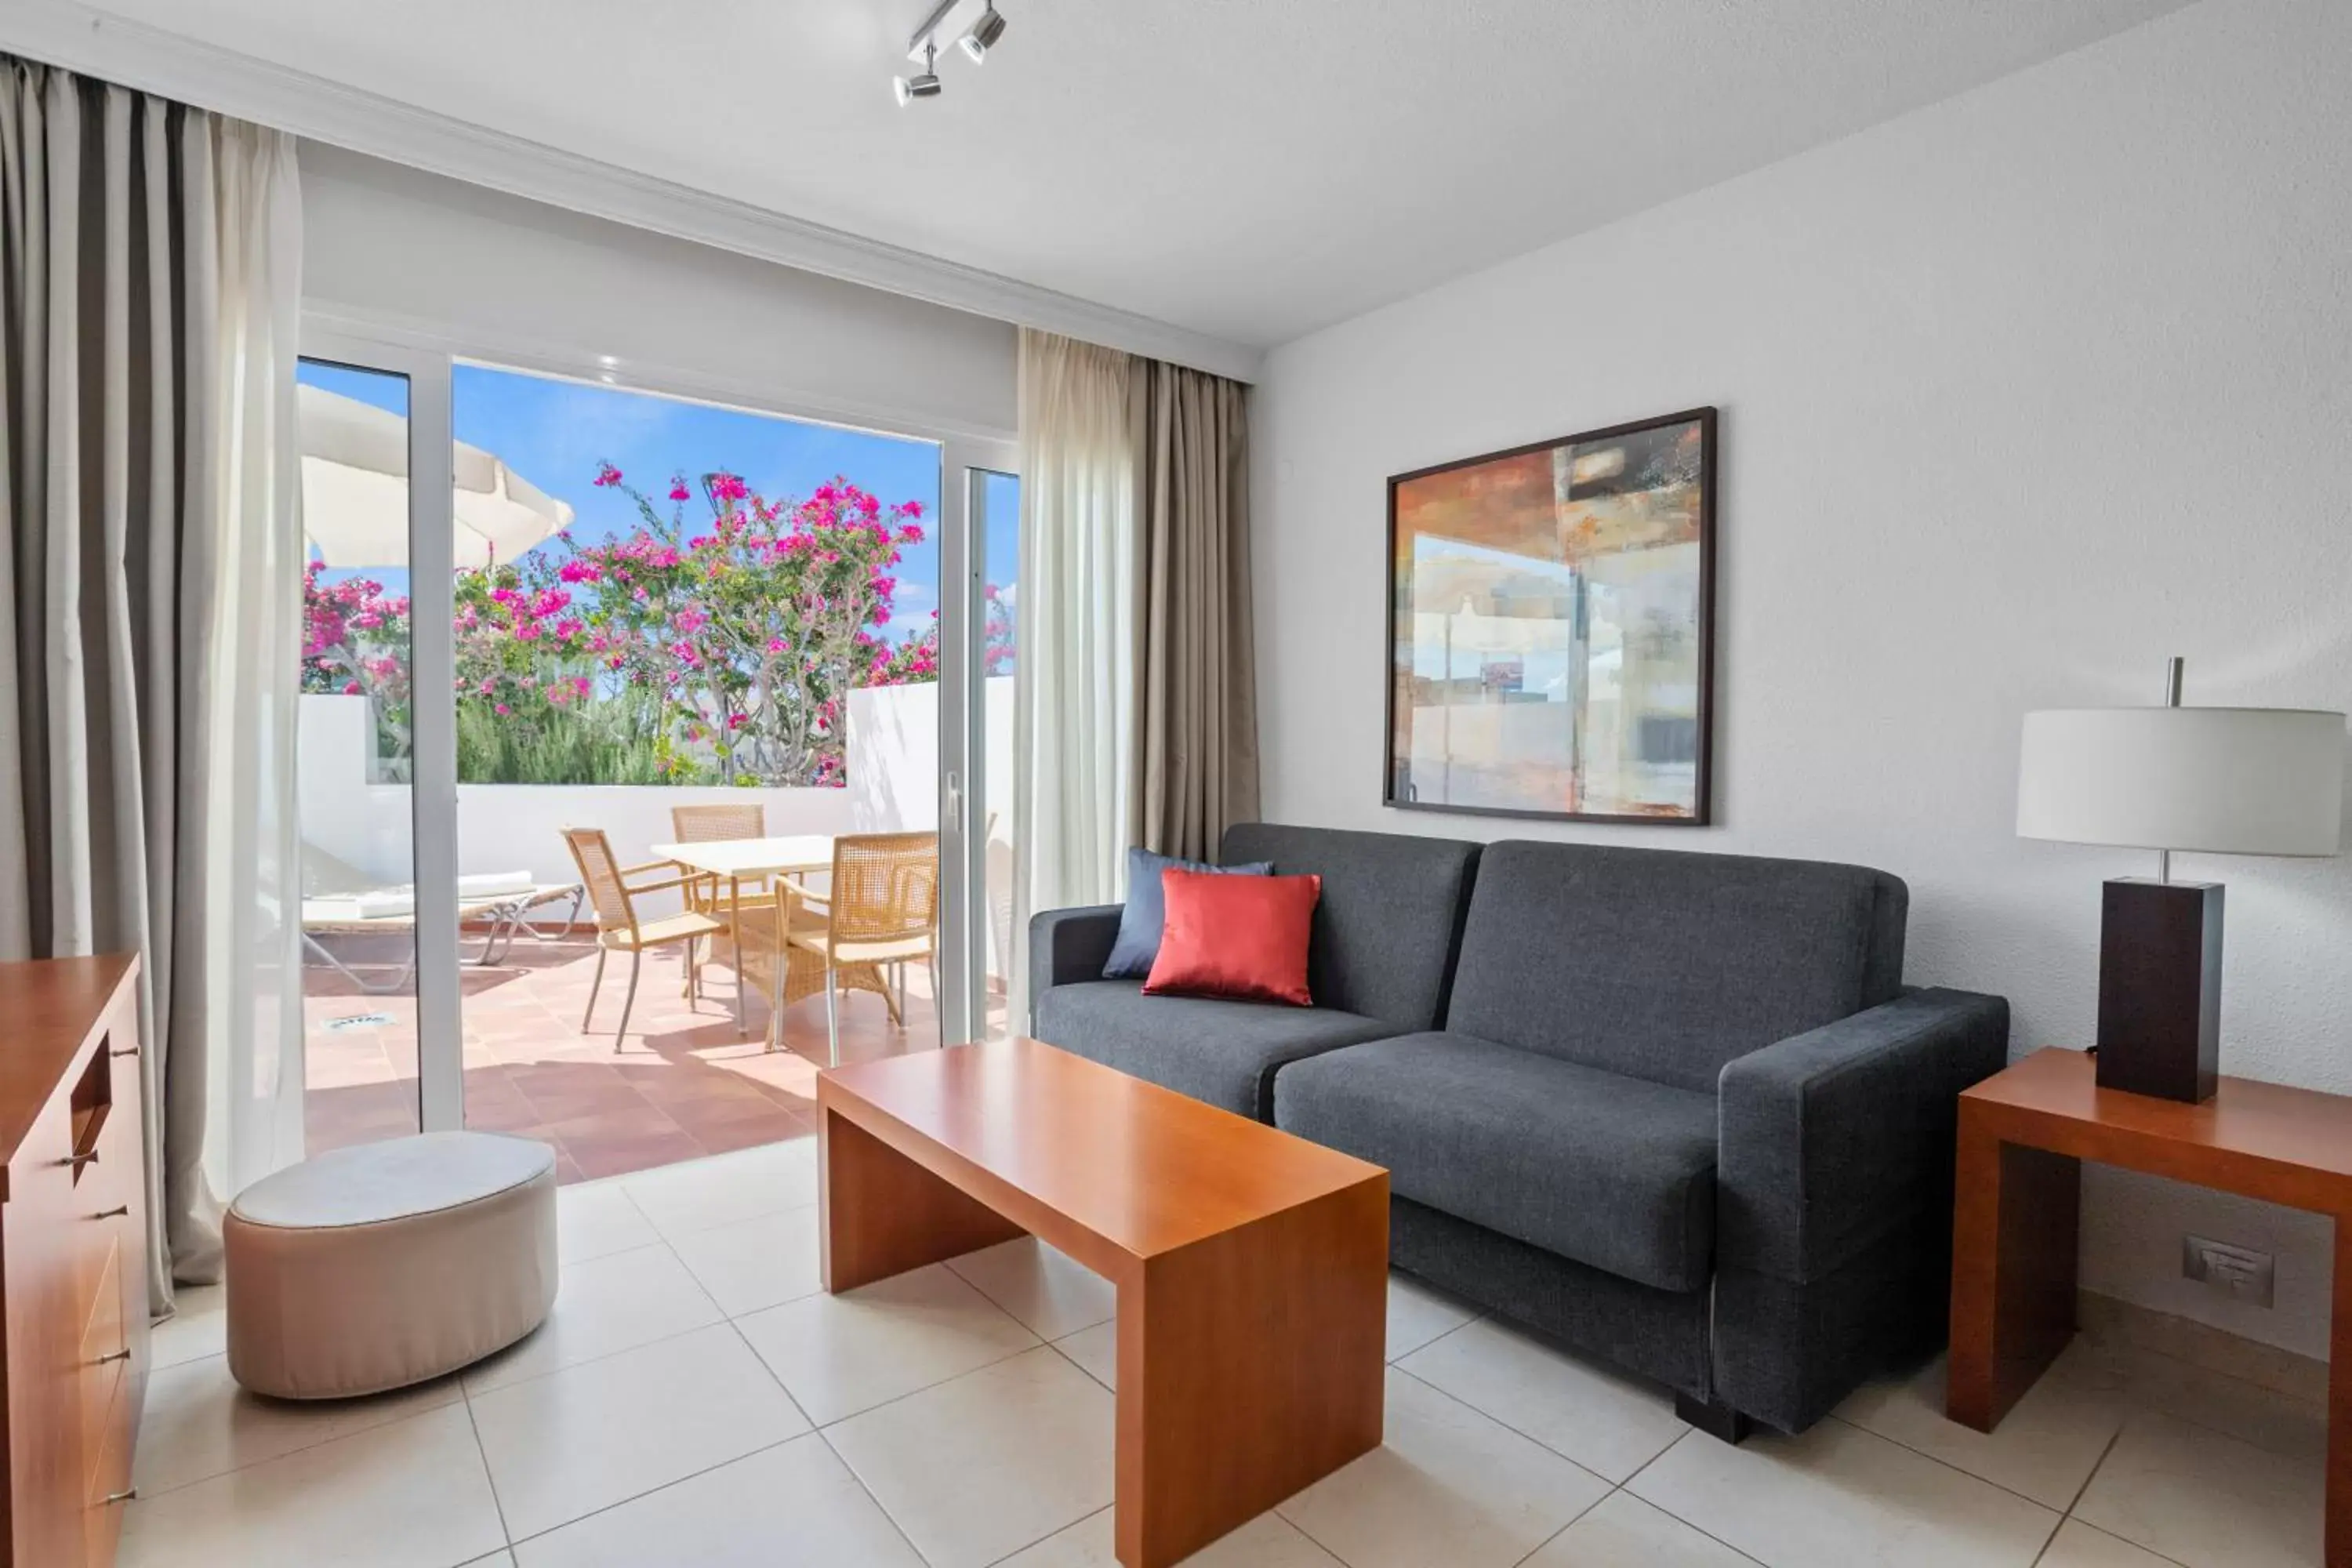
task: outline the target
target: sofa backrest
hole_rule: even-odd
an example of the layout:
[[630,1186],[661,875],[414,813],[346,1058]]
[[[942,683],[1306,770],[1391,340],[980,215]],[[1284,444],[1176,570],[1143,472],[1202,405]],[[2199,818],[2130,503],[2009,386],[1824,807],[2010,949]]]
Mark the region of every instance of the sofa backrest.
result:
[[1527,841],[1489,844],[1479,863],[1445,1024],[1448,1029],[1661,1083],[1712,1092],[1724,1064],[1752,1050],[1891,999],[1900,991],[1908,891],[1899,879],[1866,868],[1806,861]]
[[1480,854],[1479,845],[1446,839],[1259,823],[1234,825],[1223,838],[1221,863],[1271,860],[1277,874],[1315,873],[1324,879],[1309,945],[1309,991],[1316,1004],[1383,1020],[1409,1032],[1433,1029],[1443,1016],[1465,906]]

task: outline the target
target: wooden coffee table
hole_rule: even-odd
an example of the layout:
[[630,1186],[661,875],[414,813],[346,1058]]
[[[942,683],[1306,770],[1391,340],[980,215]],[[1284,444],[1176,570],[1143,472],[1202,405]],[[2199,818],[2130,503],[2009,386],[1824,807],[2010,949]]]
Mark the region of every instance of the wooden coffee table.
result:
[[1116,1552],[1125,1568],[1157,1568],[1179,1561],[1381,1442],[1389,1186],[1387,1171],[1028,1038],[899,1056],[824,1071],[818,1078],[825,1288],[835,1293],[1030,1233],[1112,1281],[1117,1290]]

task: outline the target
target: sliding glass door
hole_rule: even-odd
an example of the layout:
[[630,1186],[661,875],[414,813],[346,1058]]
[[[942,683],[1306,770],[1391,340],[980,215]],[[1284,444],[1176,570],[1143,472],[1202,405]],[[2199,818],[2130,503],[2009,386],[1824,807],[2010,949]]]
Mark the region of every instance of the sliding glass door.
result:
[[[562,1176],[577,1180],[807,1133],[813,1125],[814,1074],[824,1064],[1001,1034],[1009,952],[1011,670],[1018,496],[1004,442],[877,433],[570,377],[467,362],[402,343],[312,330],[299,379],[308,567],[299,751],[310,1150],[459,1125],[529,1134],[556,1145]],[[929,925],[933,958],[841,968],[829,1006],[821,952],[788,940],[864,894],[829,886],[835,844],[855,835],[898,835],[894,918]],[[643,895],[597,897],[607,864]]]

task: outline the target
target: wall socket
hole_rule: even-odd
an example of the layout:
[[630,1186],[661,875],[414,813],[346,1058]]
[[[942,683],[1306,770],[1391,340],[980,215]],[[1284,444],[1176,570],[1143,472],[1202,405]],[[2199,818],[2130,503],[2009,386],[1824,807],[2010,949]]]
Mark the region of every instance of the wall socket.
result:
[[2275,1277],[2274,1256],[2192,1235],[2183,1237],[2182,1272],[2184,1278],[2207,1284],[2251,1305],[2265,1308],[2273,1306]]

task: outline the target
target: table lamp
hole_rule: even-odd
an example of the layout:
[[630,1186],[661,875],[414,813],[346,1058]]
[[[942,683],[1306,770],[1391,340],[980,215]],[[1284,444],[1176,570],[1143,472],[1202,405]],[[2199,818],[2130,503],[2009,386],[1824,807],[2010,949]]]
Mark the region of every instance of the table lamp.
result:
[[2223,910],[2221,884],[2173,882],[2169,864],[2172,851],[2301,857],[2331,856],[2339,848],[2347,741],[2345,714],[2320,710],[2179,706],[2183,660],[2169,660],[2164,707],[2033,710],[2023,718],[2016,828],[2021,837],[2154,849],[2158,854],[2157,877],[2110,879],[2103,890],[2095,1079],[2099,1086],[2195,1103],[2212,1096],[2217,1076]]

